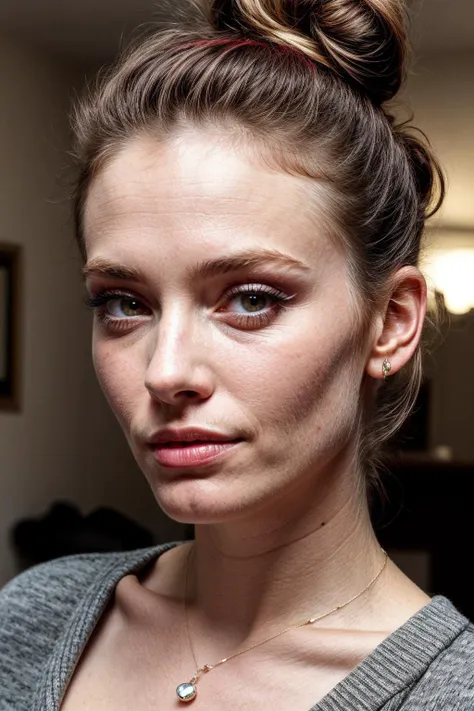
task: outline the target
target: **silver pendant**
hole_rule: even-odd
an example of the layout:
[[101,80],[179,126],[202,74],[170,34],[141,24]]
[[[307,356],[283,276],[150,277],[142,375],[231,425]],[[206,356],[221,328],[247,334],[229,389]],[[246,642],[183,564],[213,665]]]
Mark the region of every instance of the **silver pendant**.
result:
[[190,682],[186,682],[179,685],[176,690],[177,695],[180,701],[184,702],[188,702],[193,701],[197,694],[197,689],[195,684]]

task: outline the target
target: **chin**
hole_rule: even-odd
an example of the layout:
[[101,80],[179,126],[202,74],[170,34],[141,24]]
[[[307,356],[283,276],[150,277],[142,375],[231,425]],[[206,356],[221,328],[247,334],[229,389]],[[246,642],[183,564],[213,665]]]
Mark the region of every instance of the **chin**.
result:
[[152,485],[152,491],[159,506],[167,516],[178,523],[199,525],[200,524],[213,524],[226,523],[241,517],[245,507],[241,500],[232,502],[232,497],[222,491],[208,480],[198,480],[190,477],[163,484]]

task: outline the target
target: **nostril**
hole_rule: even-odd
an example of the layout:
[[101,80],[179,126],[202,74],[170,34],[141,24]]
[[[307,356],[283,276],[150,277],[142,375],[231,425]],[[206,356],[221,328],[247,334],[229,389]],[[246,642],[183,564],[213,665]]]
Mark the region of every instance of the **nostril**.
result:
[[158,370],[156,373],[147,373],[144,380],[144,384],[150,395],[154,400],[173,406],[182,406],[188,403],[194,403],[198,401],[207,399],[213,394],[213,383],[212,378],[207,375],[199,378],[197,374],[179,377],[176,373],[174,378],[171,374],[166,374]]

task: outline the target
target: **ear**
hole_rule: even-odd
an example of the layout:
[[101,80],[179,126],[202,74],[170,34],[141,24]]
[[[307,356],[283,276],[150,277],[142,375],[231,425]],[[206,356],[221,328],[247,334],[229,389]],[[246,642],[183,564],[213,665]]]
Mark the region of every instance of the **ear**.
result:
[[390,294],[385,310],[376,318],[373,334],[371,350],[366,366],[366,373],[374,378],[384,378],[382,364],[386,358],[390,363],[392,374],[401,369],[409,360],[415,351],[420,339],[426,312],[427,290],[425,279],[416,267],[408,266],[400,269],[392,276]]

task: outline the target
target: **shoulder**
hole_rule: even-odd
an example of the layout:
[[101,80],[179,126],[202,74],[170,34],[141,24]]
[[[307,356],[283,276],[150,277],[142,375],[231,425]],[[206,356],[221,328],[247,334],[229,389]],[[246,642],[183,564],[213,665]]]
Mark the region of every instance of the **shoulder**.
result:
[[[414,697],[417,700],[413,708],[422,709],[441,708],[445,711],[463,711],[474,708],[474,625],[463,618],[462,614],[458,613],[460,621],[465,620],[466,624],[452,640],[431,662],[416,687]],[[410,704],[406,707],[411,709]]]
[[78,555],[57,559],[34,567],[17,576],[0,591],[0,634],[10,631],[16,634],[27,628],[30,633],[33,626],[40,626],[44,630],[45,622],[50,628],[60,627],[63,621],[67,620],[72,610],[91,586],[113,566],[126,560],[126,554],[95,554],[91,555]]
[[434,662],[430,670],[432,678],[438,677],[439,681],[443,683],[454,682],[458,688],[463,687],[470,690],[472,703],[474,708],[474,626],[471,622],[459,635],[452,643]]
[[46,590],[61,591],[82,583],[86,584],[92,580],[94,575],[114,560],[122,559],[128,554],[118,553],[96,554],[86,554],[74,555],[55,559],[32,567],[12,579],[0,592],[0,604],[4,604],[6,600],[13,600],[18,599],[18,595],[42,599]]
[[29,704],[22,705],[20,699],[29,699],[50,658],[73,618],[82,610],[96,610],[96,616],[87,622],[93,626],[117,582],[129,572],[139,569],[162,552],[167,546],[156,548],[130,552],[76,555],[55,560],[34,567],[16,577],[0,591],[0,678],[2,682],[0,690],[0,710],[30,708]]

